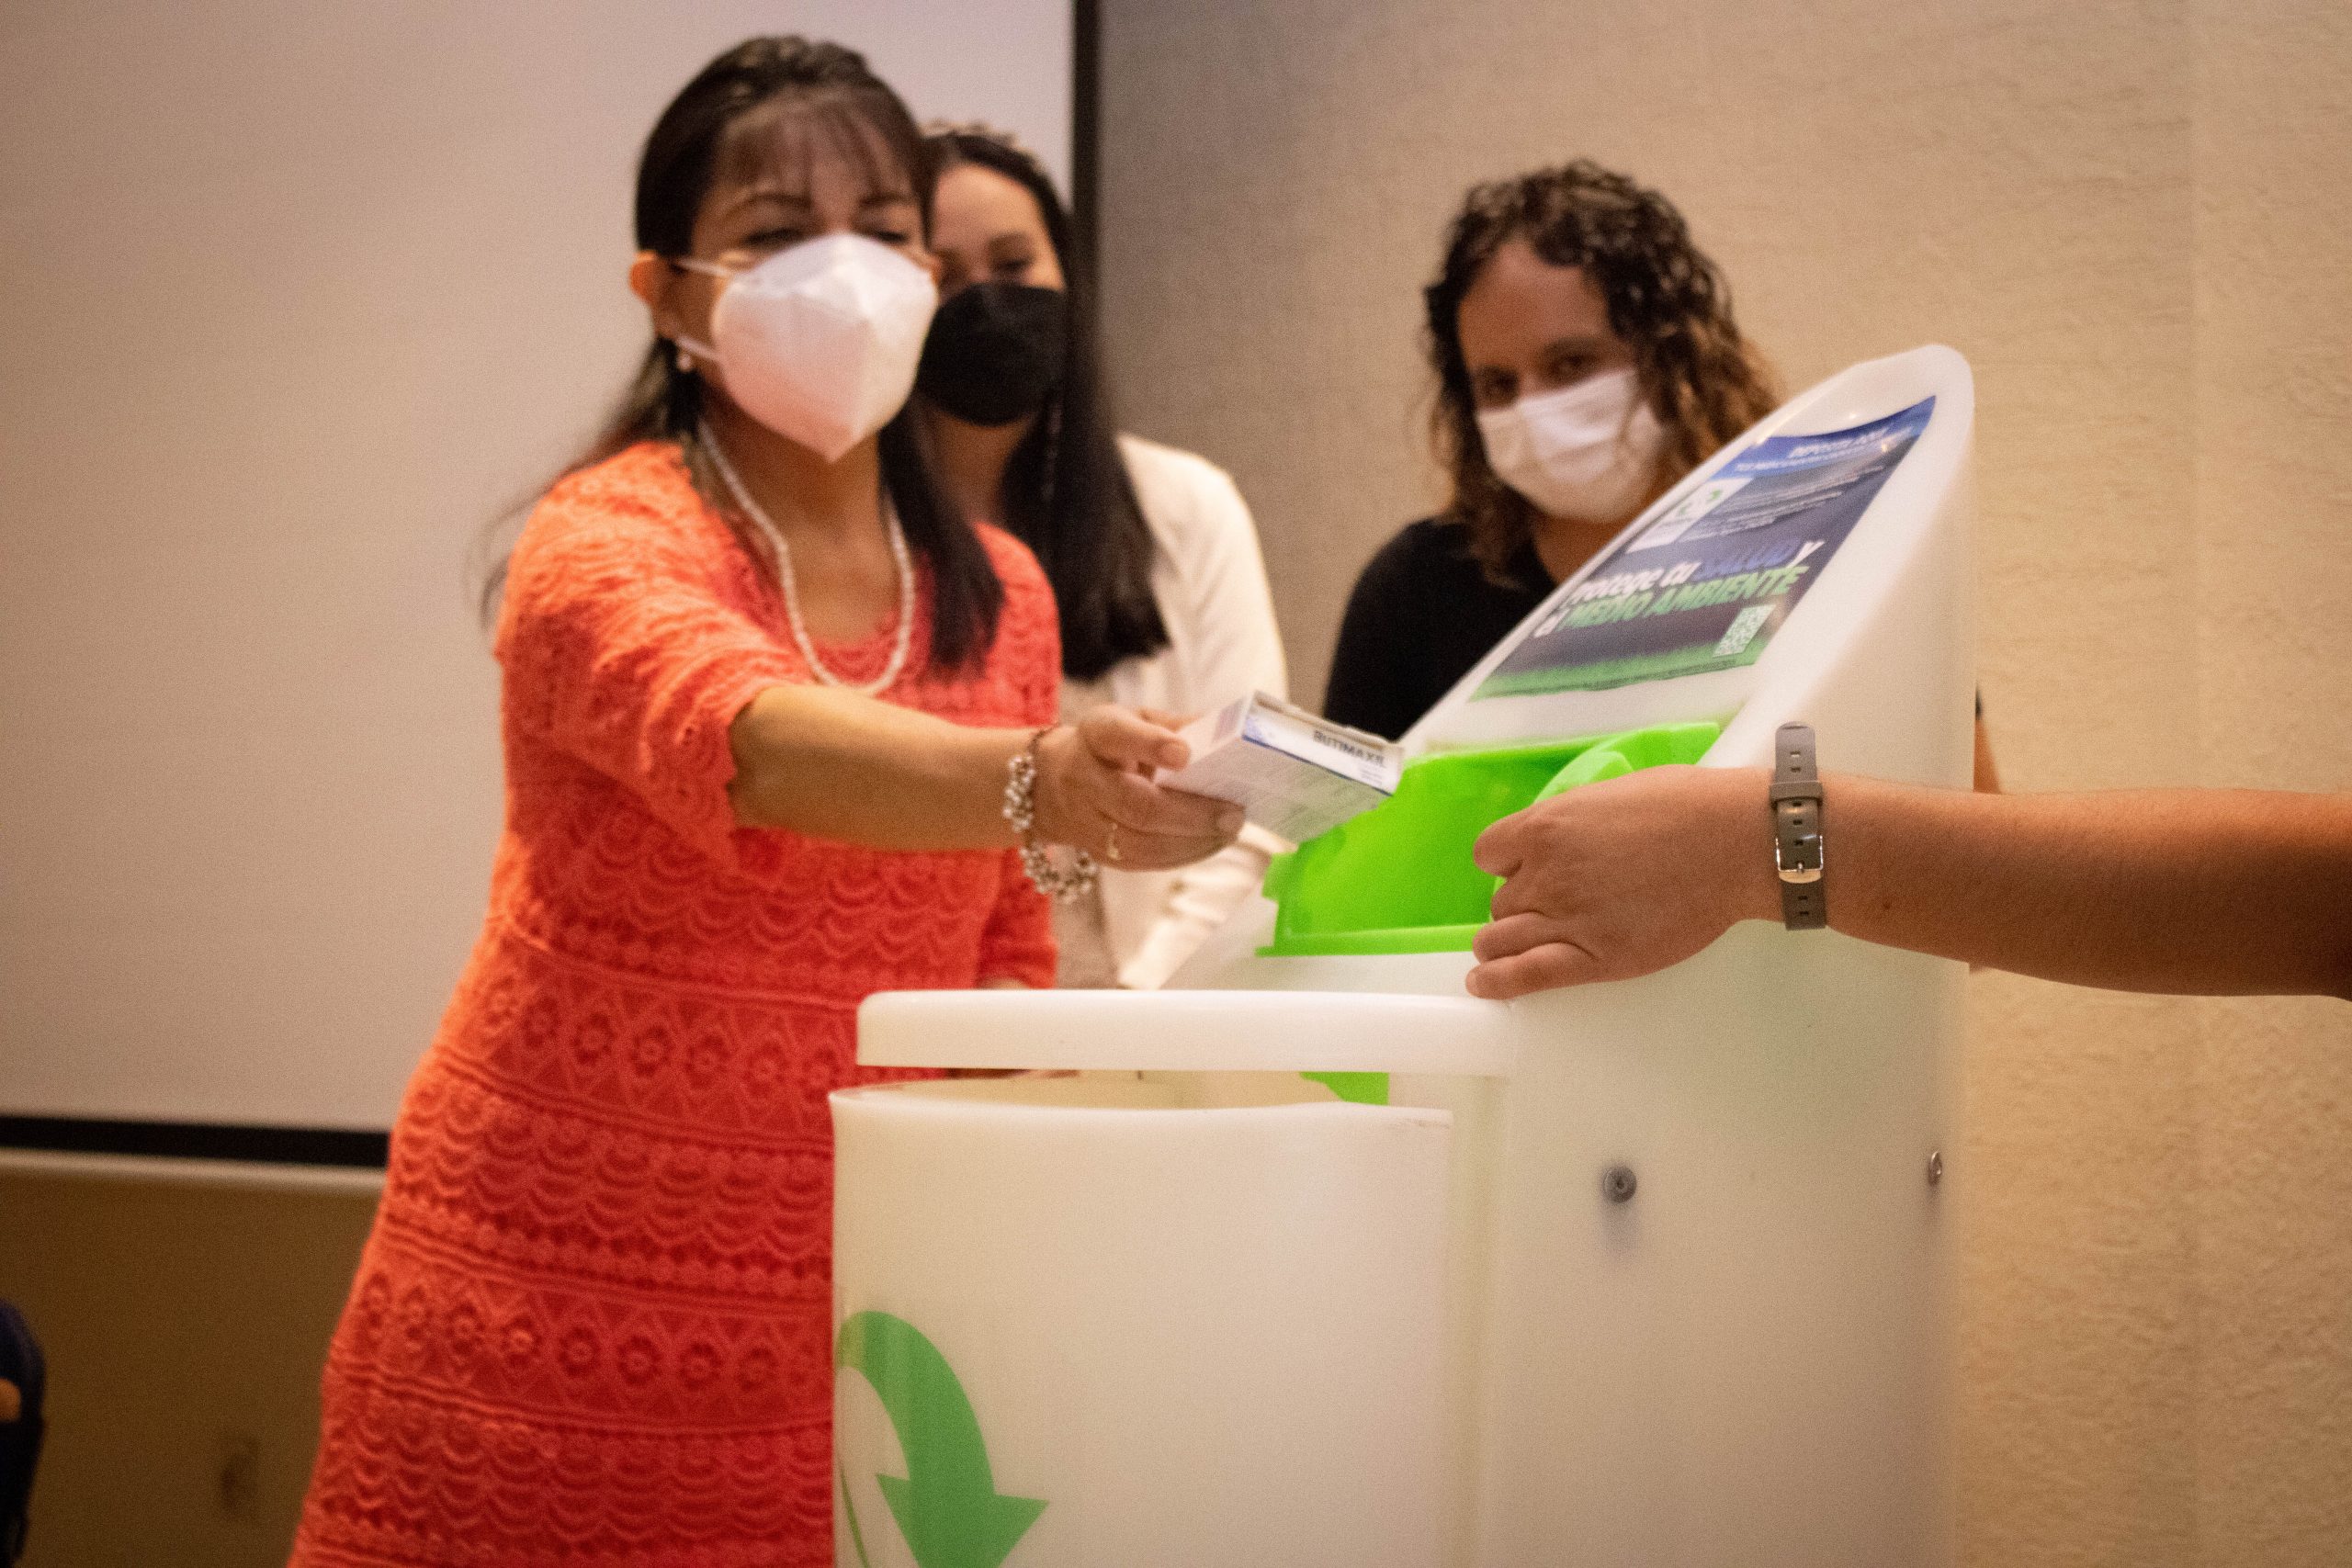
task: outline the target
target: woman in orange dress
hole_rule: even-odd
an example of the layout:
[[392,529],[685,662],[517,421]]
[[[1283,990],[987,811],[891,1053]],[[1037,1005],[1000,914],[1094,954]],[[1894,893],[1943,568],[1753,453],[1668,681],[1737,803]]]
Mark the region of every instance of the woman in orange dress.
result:
[[1059,661],[1053,601],[1035,560],[1006,535],[964,522],[940,502],[903,404],[933,299],[924,149],[905,107],[847,50],[789,39],[752,40],[714,61],[667,109],[639,168],[633,284],[659,334],[631,393],[596,448],[537,506],[508,564],[498,630],[508,804],[484,933],[396,1122],[384,1198],[327,1361],[322,1439],[292,1559],[300,1566],[547,1563],[740,1568],[831,1563],[831,1089],[899,1076],[854,1065],[854,1009],[876,989],[1052,983],[1046,889],[1083,879],[1049,842],[1144,866],[1184,863],[1231,840],[1231,810],[1147,782],[1183,749],[1163,725],[1125,711],[1053,728]]

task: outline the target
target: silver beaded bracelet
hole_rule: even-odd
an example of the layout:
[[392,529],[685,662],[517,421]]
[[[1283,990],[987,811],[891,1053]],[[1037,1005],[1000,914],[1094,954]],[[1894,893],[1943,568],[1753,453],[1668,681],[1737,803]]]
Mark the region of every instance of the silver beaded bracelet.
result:
[[1019,837],[1019,855],[1027,876],[1039,892],[1058,902],[1070,902],[1086,895],[1095,885],[1099,872],[1092,856],[1075,849],[1070,865],[1057,864],[1049,847],[1038,840],[1034,830],[1035,782],[1037,774],[1037,749],[1043,738],[1057,727],[1049,726],[1035,730],[1024,748],[1011,758],[1001,813]]

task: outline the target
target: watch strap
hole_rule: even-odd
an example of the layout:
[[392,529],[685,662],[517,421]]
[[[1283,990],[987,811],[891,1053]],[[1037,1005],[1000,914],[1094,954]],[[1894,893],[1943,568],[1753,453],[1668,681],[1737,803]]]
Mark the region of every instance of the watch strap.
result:
[[1827,925],[1824,879],[1823,792],[1816,763],[1814,730],[1806,724],[1792,723],[1781,725],[1776,736],[1774,774],[1769,795],[1773,822],[1775,867],[1781,885],[1784,925],[1791,930],[1820,929]]

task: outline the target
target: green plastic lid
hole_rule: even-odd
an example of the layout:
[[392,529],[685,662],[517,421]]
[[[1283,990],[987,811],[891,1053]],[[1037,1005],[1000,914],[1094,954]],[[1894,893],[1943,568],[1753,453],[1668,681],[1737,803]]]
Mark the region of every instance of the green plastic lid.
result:
[[1487,922],[1498,879],[1478,870],[1471,857],[1476,840],[1492,822],[1568,788],[1662,764],[1697,762],[1720,735],[1719,724],[1701,723],[1651,728],[1622,734],[1507,748],[1430,754],[1408,763],[1392,799],[1273,860],[1265,878],[1265,891],[1280,907],[1273,942],[1261,952],[1271,956],[1401,953],[1469,950],[1477,931]]

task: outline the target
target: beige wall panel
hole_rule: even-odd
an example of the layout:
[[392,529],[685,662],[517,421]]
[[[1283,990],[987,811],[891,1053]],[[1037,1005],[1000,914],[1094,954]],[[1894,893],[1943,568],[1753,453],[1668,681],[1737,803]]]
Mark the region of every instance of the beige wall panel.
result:
[[[2352,788],[2352,11],[2335,0],[2204,1],[2197,11],[2198,626],[2203,773],[2210,783]],[[2205,1003],[2199,1073],[2199,1508],[2206,1562],[2231,1568],[2312,1568],[2352,1561],[2352,1012],[2339,1004],[2250,1000]]]
[[2186,1565],[2195,1562],[2197,1309],[2195,1216],[2189,1200],[2196,1174],[2193,1016],[2170,999],[2105,995],[2005,976],[1980,975],[1972,988],[1961,1182],[1960,1388],[1955,1408],[1961,1562],[1973,1568],[2074,1564]]
[[2213,1568],[2336,1568],[2352,1560],[2352,1030],[2344,1003],[2315,999],[2251,999],[2205,1003],[2198,1088],[2200,1182],[2196,1211],[2199,1284],[2197,1429],[2200,1562]]
[[318,1436],[318,1382],[329,1334],[345,1296],[374,1207],[373,1197],[0,1172],[0,1293],[17,1301],[43,1341],[49,1363],[49,1436],[33,1502],[33,1528],[24,1568],[268,1568],[286,1560]]

